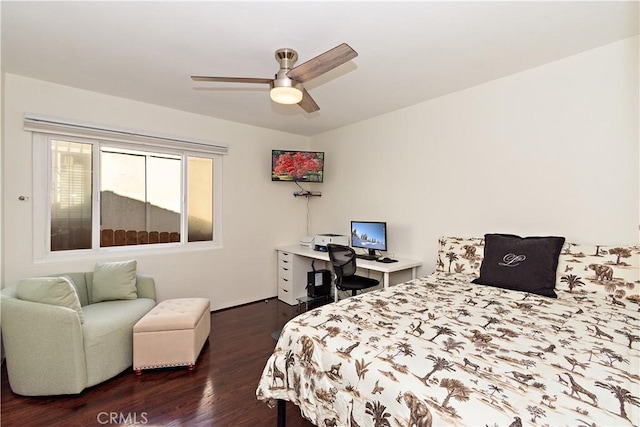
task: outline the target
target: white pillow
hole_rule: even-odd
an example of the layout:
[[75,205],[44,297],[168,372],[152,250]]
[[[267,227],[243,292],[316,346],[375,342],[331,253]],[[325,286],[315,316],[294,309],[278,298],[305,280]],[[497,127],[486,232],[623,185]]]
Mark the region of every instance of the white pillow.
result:
[[559,258],[557,273],[556,289],[561,289],[573,293],[595,293],[601,296],[608,297],[612,295],[617,299],[621,299],[635,295],[635,299],[640,296],[640,289],[636,286],[640,281],[640,246],[626,246],[582,245],[565,243]]
[[465,274],[476,278],[480,276],[480,269],[483,258],[484,246],[484,237],[475,238],[455,237],[442,236],[439,240],[439,249],[435,272]]
[[136,276],[137,261],[133,260],[130,261],[116,262],[100,262],[95,265],[93,276],[92,295],[91,299],[93,303],[111,300],[137,299]]
[[77,312],[81,323],[85,322],[84,321],[82,308],[75,288],[68,277],[43,277],[39,278],[29,278],[20,280],[17,285],[16,290],[17,298],[23,300],[66,307]]

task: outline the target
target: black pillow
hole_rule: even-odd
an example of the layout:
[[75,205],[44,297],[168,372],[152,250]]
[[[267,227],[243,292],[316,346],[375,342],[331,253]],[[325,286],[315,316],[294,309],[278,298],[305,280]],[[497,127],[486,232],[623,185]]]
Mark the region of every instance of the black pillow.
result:
[[474,280],[473,283],[532,293],[549,297],[558,298],[555,292],[556,274],[558,260],[565,238],[552,236],[546,237],[522,237],[506,234],[485,234],[485,240],[484,257],[480,269],[480,277]]

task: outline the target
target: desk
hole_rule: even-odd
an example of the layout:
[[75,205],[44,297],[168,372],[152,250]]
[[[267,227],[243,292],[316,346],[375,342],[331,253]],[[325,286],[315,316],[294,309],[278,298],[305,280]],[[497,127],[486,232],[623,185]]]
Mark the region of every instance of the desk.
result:
[[[278,255],[278,298],[291,305],[297,304],[297,298],[306,295],[307,272],[312,271],[311,262],[315,260],[330,262],[329,254],[298,245],[277,247]],[[411,278],[416,279],[417,269],[422,263],[415,260],[400,258],[396,263],[382,263],[375,261],[357,259],[356,264],[358,268],[379,272],[383,274],[382,284],[384,288],[389,288],[390,273],[411,269]],[[334,300],[337,301],[337,293],[334,288]],[[316,270],[323,268],[316,266]]]

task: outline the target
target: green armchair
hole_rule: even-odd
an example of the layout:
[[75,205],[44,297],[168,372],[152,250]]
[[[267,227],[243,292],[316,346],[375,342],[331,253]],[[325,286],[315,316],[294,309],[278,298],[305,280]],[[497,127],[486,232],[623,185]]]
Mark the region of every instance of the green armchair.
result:
[[154,280],[150,277],[136,275],[137,298],[91,303],[93,272],[66,273],[74,286],[81,306],[82,317],[72,309],[62,306],[19,299],[16,285],[3,289],[1,295],[1,328],[10,386],[16,394],[31,396],[77,394],[86,388],[100,383],[115,376],[132,365],[133,344],[132,332],[134,324],[155,306],[156,295]]

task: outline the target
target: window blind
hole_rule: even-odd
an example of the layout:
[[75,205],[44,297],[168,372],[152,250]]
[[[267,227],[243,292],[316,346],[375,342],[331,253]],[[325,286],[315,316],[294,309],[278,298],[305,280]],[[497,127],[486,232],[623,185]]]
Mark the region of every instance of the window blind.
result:
[[141,131],[122,128],[116,128],[102,125],[78,122],[28,113],[24,116],[24,130],[52,134],[89,138],[128,143],[135,143],[154,147],[180,149],[201,153],[228,154],[228,145],[168,135],[157,134]]

